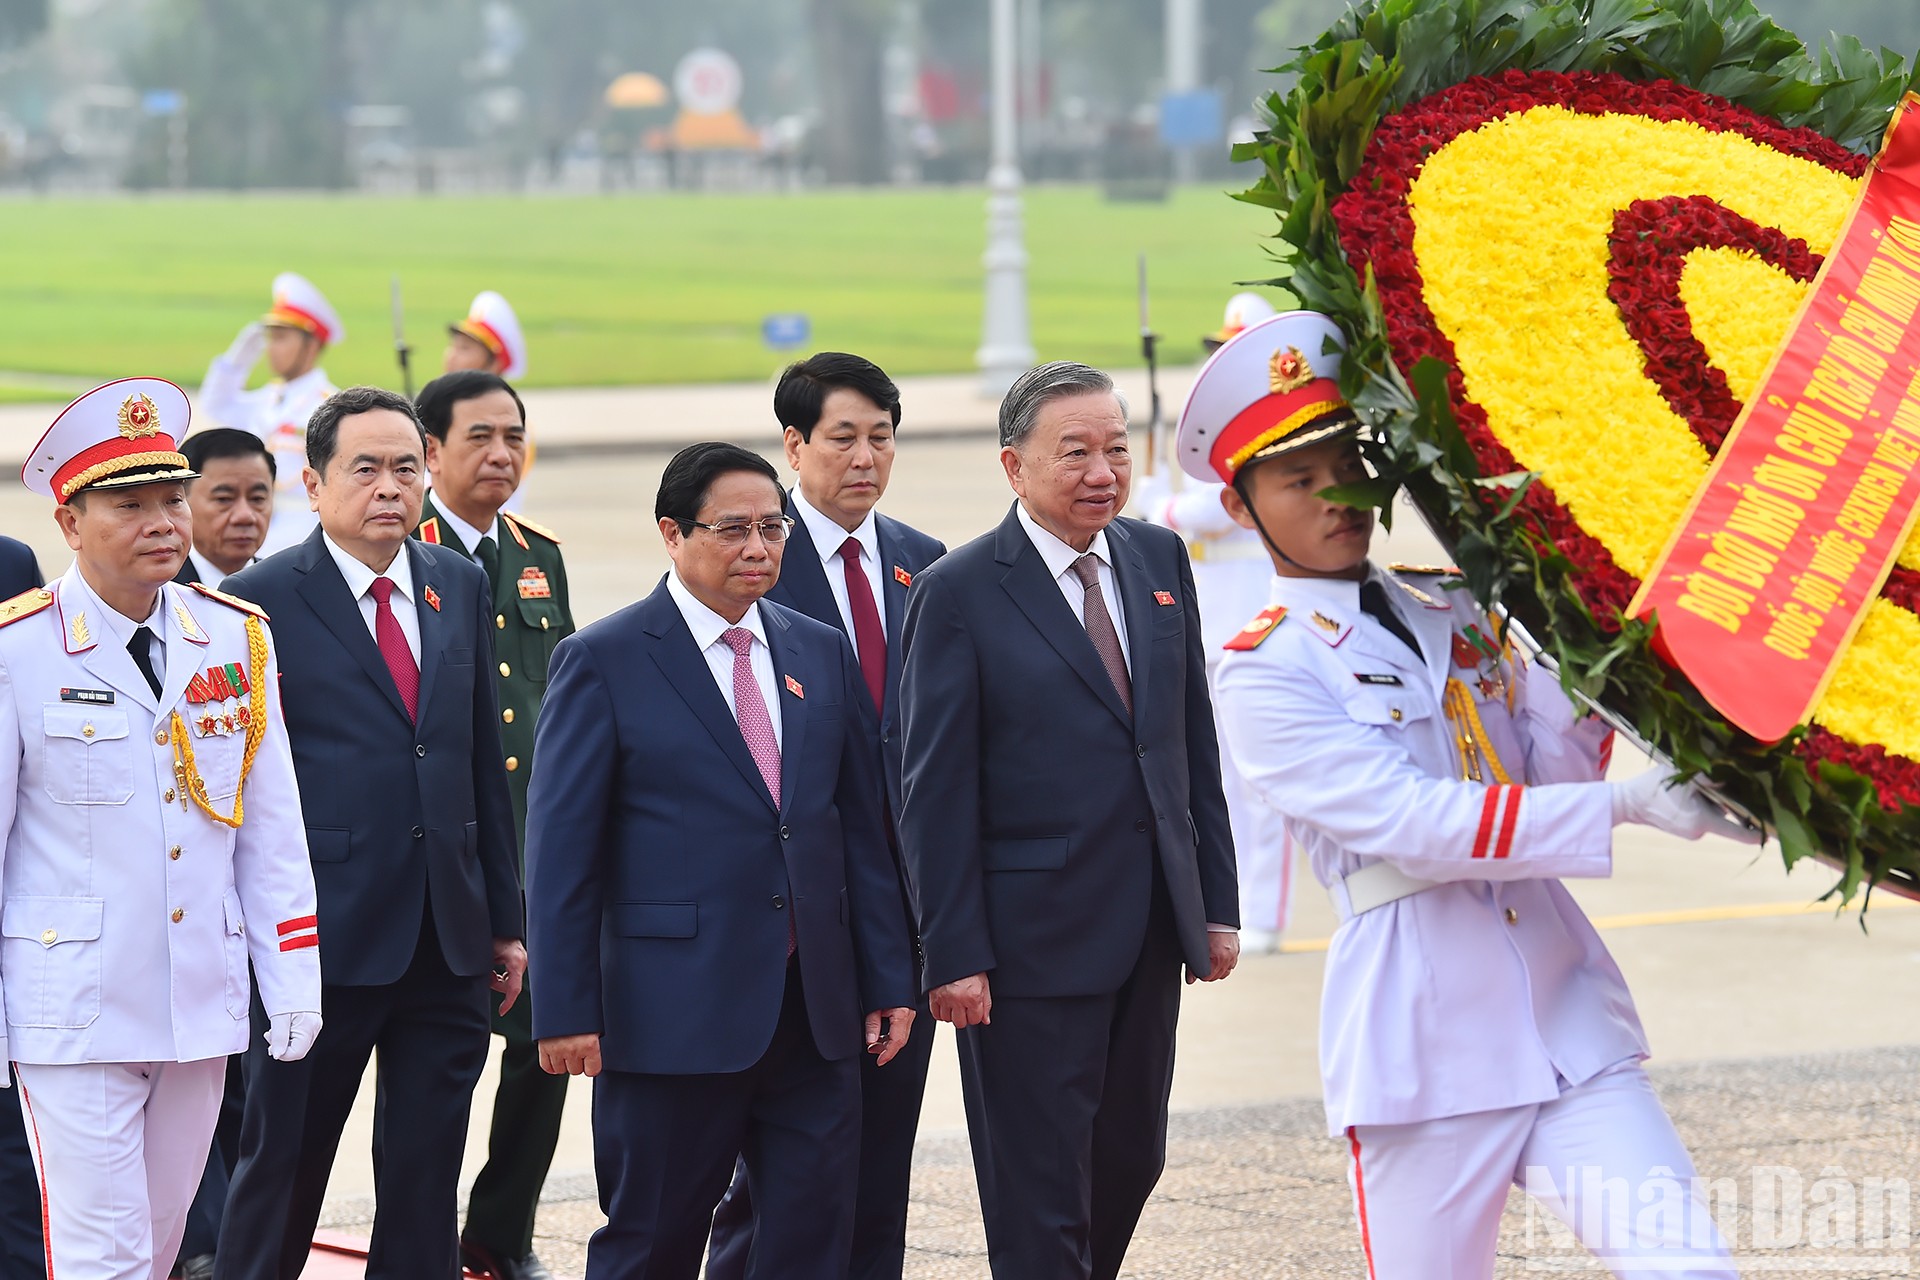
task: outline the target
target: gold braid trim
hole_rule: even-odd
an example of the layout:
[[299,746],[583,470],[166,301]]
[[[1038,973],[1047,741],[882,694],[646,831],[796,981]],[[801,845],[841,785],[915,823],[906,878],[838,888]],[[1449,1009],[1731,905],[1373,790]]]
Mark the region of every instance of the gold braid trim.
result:
[[1463,780],[1485,782],[1481,767],[1482,759],[1496,783],[1511,785],[1512,779],[1498,757],[1476,708],[1471,693],[1459,678],[1448,678],[1444,695],[1445,714],[1455,727],[1456,745],[1461,755]]
[[184,455],[176,451],[153,451],[126,455],[107,460],[78,472],[64,484],[61,496],[62,503],[81,489],[100,480],[127,470],[150,466],[170,465],[182,469],[188,467]]
[[172,713],[171,730],[176,772],[194,803],[213,821],[237,829],[242,825],[244,817],[244,786],[265,733],[267,718],[263,691],[266,682],[267,644],[264,629],[258,617],[248,616],[245,620],[250,662],[249,714],[241,772],[236,787],[234,812],[230,818],[219,813],[211,806],[204,781],[197,771],[193,749],[185,723],[177,710]]
[[1235,450],[1227,460],[1227,471],[1238,471],[1258,452],[1324,414],[1348,407],[1346,400],[1315,400],[1311,404],[1303,405]]

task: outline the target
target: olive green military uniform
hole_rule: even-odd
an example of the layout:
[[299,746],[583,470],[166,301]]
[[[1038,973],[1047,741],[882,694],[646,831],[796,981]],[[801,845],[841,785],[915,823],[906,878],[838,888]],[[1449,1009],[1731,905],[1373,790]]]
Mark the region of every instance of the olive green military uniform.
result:
[[[492,578],[501,741],[524,868],[526,808],[537,718],[546,687],[549,659],[558,641],[574,631],[566,574],[558,539],[552,533],[504,510],[496,523],[498,569],[480,559]],[[531,1031],[531,993],[525,990],[509,1014],[495,1016],[494,1030],[507,1039],[491,1123],[488,1161],[473,1184],[463,1239],[506,1258],[521,1259],[531,1252],[536,1208],[557,1145],[568,1077],[548,1075],[540,1067]],[[462,546],[428,494],[416,537],[475,556],[476,549]]]

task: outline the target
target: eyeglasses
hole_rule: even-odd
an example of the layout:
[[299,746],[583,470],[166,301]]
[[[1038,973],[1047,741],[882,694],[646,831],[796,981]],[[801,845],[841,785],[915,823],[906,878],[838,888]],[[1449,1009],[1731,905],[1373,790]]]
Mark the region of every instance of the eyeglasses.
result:
[[770,545],[784,543],[795,521],[787,517],[770,517],[757,523],[737,522],[710,524],[692,520],[681,521],[684,527],[708,530],[722,547],[740,547],[746,544],[750,531],[758,531],[763,542]]

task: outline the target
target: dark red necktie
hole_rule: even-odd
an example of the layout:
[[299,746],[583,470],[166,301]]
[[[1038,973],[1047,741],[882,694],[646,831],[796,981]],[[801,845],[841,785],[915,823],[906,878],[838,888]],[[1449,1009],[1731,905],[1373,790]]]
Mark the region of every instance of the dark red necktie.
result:
[[395,585],[388,577],[380,576],[373,581],[369,589],[376,602],[375,635],[377,645],[389,669],[410,719],[417,721],[417,704],[419,685],[419,670],[402,629],[389,604]]
[[870,583],[860,563],[861,545],[856,537],[849,536],[840,548],[857,653],[864,677],[877,711],[883,711],[887,655],[885,634]]

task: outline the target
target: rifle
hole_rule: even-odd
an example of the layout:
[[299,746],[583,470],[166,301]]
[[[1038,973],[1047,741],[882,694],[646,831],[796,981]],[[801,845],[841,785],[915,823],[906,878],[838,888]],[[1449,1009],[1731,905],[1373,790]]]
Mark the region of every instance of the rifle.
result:
[[404,329],[404,313],[399,275],[395,273],[391,278],[391,306],[395,353],[401,373],[404,394],[410,401],[414,396],[410,362],[411,348],[406,339]]
[[1146,255],[1142,252],[1137,257],[1137,276],[1140,341],[1148,376],[1150,411],[1148,426],[1145,473],[1149,476],[1154,475],[1156,446],[1163,427],[1161,400],[1157,383],[1157,346],[1160,336],[1152,331],[1149,320],[1149,298]]

